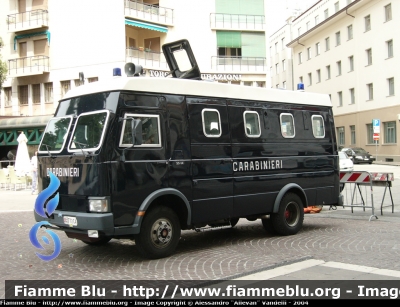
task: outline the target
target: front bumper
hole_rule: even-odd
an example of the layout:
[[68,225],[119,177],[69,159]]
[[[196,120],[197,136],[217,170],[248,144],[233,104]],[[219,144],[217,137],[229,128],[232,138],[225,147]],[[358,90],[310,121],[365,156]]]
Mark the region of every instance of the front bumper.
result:
[[[115,231],[113,213],[91,213],[75,212],[63,211],[55,210],[51,217],[52,218],[44,218],[35,212],[34,213],[36,222],[47,221],[52,225],[56,226],[61,230],[67,232],[72,232],[86,234],[88,230],[96,230],[102,233],[107,236],[113,236]],[[75,217],[77,220],[77,226],[68,225],[64,223],[64,216]]]

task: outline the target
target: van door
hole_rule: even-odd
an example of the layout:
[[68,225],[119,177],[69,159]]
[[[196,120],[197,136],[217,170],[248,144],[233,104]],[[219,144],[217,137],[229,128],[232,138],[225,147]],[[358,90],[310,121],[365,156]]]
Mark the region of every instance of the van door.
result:
[[230,129],[228,119],[226,101],[223,99],[209,98],[187,98],[191,143],[192,173],[193,192],[192,211],[192,221],[195,223],[202,223],[231,217],[233,210],[233,183],[232,156],[230,134]]

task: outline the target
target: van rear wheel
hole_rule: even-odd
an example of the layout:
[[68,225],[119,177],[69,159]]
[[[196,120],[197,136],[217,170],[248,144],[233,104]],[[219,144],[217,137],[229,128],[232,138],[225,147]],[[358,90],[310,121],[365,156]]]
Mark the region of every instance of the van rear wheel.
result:
[[174,211],[166,207],[161,206],[147,212],[146,212],[141,226],[140,233],[135,238],[135,242],[139,252],[144,258],[155,259],[166,257],[171,255],[175,250],[180,239],[181,231],[179,220]]
[[273,229],[275,230],[277,234],[286,236],[287,235],[293,235],[297,233],[302,227],[304,218],[304,207],[302,202],[299,196],[293,193],[287,193],[282,199],[280,203],[279,208],[277,213],[271,213],[270,217]]

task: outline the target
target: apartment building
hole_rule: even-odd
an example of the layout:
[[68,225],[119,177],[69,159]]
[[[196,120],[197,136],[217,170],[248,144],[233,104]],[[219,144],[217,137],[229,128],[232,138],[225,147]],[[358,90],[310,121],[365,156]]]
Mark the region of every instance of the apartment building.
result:
[[[352,146],[362,147],[383,161],[400,161],[400,146],[397,132],[400,126],[400,102],[399,98],[400,88],[400,74],[396,68],[400,66],[400,55],[396,53],[396,42],[400,42],[400,34],[398,30],[400,23],[400,2],[391,0],[322,0],[317,2],[302,14],[288,21],[286,25],[270,37],[271,55],[271,86],[284,87],[283,82],[291,85],[290,89],[296,89],[297,83],[303,83],[306,91],[329,93],[333,104],[338,145],[343,147]],[[278,47],[285,36],[286,49]],[[283,60],[287,61],[285,70],[281,69]],[[379,126],[374,125],[372,120],[378,120]]]
[[5,44],[1,50],[2,58],[8,65],[8,78],[3,85],[0,98],[0,160],[8,150],[18,144],[16,140],[20,132],[24,131],[29,140],[28,145],[38,145],[46,123],[67,91],[84,83],[114,78],[115,68],[120,68],[124,75],[124,65],[129,62],[142,65],[144,69],[146,77],[162,77],[168,75],[168,67],[162,51],[162,44],[180,39],[189,39],[204,80],[237,84],[239,86],[266,86],[268,68],[266,54],[265,0],[189,0],[9,0],[0,2],[0,34]]

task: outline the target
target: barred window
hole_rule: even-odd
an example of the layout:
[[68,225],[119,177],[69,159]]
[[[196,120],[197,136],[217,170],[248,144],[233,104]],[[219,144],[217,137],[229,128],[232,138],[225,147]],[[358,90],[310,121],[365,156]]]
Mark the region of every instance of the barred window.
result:
[[384,125],[384,139],[385,143],[391,144],[396,143],[396,122],[394,121],[390,122],[385,122]]
[[5,107],[8,107],[12,105],[12,88],[10,87],[5,87],[3,88],[4,90],[4,95],[5,103]]
[[34,104],[40,104],[41,100],[40,102],[40,84],[33,84],[32,87],[32,99]]
[[28,105],[28,85],[24,85],[22,86],[18,86],[18,93],[19,105]]
[[62,97],[66,95],[65,94],[71,89],[71,84],[70,80],[66,81],[61,81],[61,95]]
[[44,85],[44,89],[45,103],[52,103],[53,101],[53,83],[51,82],[49,83],[45,83]]

